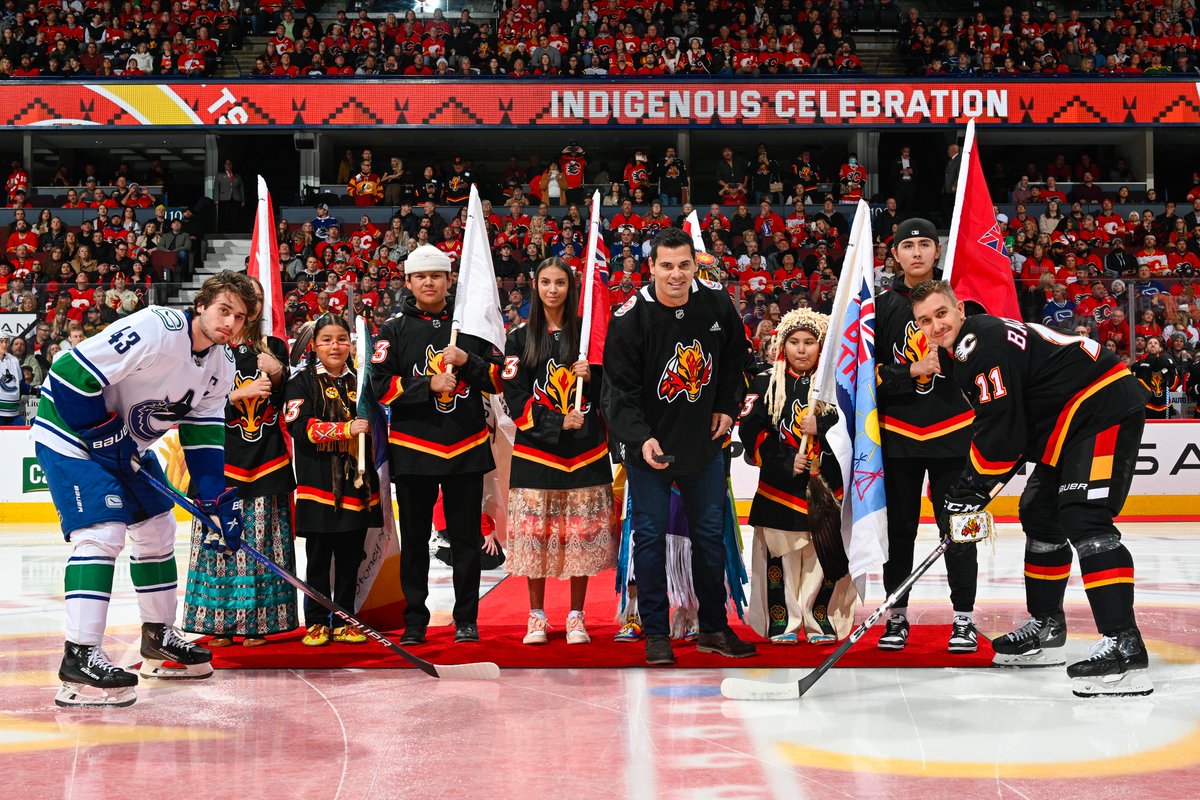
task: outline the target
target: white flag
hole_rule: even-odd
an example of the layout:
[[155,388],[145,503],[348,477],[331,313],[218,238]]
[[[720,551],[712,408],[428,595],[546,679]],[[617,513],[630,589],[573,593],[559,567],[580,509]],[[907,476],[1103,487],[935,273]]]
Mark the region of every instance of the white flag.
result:
[[841,468],[844,491],[842,514],[842,536],[849,562],[849,570],[860,598],[864,597],[867,573],[881,568],[888,555],[886,500],[883,489],[882,451],[877,409],[875,357],[875,300],[873,288],[872,234],[867,203],[859,201],[826,337],[816,375],[814,397],[837,407],[838,419],[825,436]]
[[690,234],[692,238],[695,251],[698,253],[707,253],[703,240],[701,228],[697,213],[694,208],[685,220],[684,225],[684,230]]
[[506,333],[499,305],[499,295],[485,219],[476,186],[472,185],[468,206],[468,216],[464,231],[464,239],[454,306],[453,328],[491,343],[501,352],[505,350]]

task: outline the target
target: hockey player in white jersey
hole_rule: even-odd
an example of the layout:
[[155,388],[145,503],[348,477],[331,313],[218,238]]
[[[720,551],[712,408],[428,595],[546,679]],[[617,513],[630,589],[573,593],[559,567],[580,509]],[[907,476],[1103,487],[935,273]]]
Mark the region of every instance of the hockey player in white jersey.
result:
[[162,469],[149,447],[176,424],[197,499],[225,533],[205,544],[212,549],[231,552],[240,546],[240,500],[224,483],[224,446],[225,401],[233,383],[234,361],[226,342],[238,334],[257,301],[253,285],[244,275],[226,271],[206,280],[190,312],[151,305],[86,340],[54,362],[46,381],[32,431],[38,458],[72,550],[65,574],[66,644],[59,675],[63,683],[55,702],[64,706],[128,706],[136,700],[137,676],[112,664],[101,649],[117,557],[129,537],[131,544],[130,570],[142,622],[141,675],[160,678],[204,678],[212,674],[211,652],[184,640],[175,626],[177,577],[174,549],[177,527],[170,500],[155,492],[134,471],[133,457],[140,457],[141,467],[165,482]]

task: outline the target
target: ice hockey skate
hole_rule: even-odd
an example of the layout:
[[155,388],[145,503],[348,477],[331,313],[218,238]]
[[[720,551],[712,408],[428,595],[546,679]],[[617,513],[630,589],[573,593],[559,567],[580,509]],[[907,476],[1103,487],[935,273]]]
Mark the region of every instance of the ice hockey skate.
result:
[[142,664],[139,671],[143,677],[165,679],[201,679],[210,677],[213,672],[211,665],[212,652],[185,640],[174,627],[160,623],[143,623],[141,647]]
[[994,651],[993,664],[999,666],[1028,667],[1048,667],[1065,665],[1066,660],[1062,649],[1066,641],[1066,629],[1065,618],[1061,615],[1052,615],[1047,617],[1031,618],[1016,630],[992,640],[992,646]]
[[1154,691],[1148,672],[1148,654],[1138,628],[1129,628],[1119,632],[1115,637],[1105,636],[1091,648],[1088,659],[1070,665],[1067,669],[1068,676],[1073,679],[1073,693],[1080,697],[1148,695]]
[[81,645],[66,641],[64,655],[59,672],[59,677],[63,684],[56,696],[55,703],[63,707],[128,707],[136,701],[137,676],[112,664],[99,645]]

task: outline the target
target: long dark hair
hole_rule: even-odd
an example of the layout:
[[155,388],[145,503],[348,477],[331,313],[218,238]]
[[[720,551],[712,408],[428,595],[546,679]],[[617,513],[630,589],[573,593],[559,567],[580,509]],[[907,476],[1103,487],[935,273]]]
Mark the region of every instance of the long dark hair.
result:
[[[526,341],[523,359],[526,365],[532,369],[553,355],[564,358],[567,364],[573,364],[578,359],[580,340],[580,320],[578,315],[579,299],[579,289],[573,270],[564,260],[558,257],[550,257],[540,262],[534,272],[529,315],[526,327]],[[557,354],[552,352],[553,343],[548,330],[545,312],[537,287],[540,274],[548,268],[555,268],[564,272],[568,279],[567,293],[563,314],[562,345]]]
[[[356,413],[356,405],[349,395],[354,380],[342,381],[316,371],[319,360],[315,351],[310,354],[304,371],[313,389],[315,414],[319,420],[330,422],[342,422],[354,420]],[[336,512],[342,510],[342,500],[349,481],[353,493],[361,500],[368,500],[372,488],[369,481],[363,482],[363,487],[354,488],[352,479],[356,471],[358,441],[357,437],[347,440],[317,443],[317,451],[332,453],[331,468],[331,484]],[[350,333],[350,326],[343,317],[325,312],[313,322],[310,342],[314,342],[319,332],[327,326],[339,327]]]

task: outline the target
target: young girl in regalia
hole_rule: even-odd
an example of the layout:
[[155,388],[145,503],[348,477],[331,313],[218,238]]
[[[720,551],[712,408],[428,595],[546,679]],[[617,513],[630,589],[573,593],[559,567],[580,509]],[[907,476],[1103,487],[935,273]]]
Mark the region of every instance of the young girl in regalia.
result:
[[[837,418],[836,410],[814,416],[809,405],[810,384],[820,356],[820,349],[828,324],[828,317],[803,307],[782,317],[771,345],[772,366],[755,378],[747,395],[739,428],[747,462],[760,467],[759,483],[748,520],[754,528],[751,568],[751,598],[746,622],[763,637],[782,645],[799,643],[802,630],[809,644],[830,644],[847,636],[851,630],[856,593],[848,573],[827,580],[818,557],[809,517],[810,481],[824,480],[835,498],[841,497],[841,472],[823,437]],[[836,547],[841,547],[839,530],[832,532]]]

